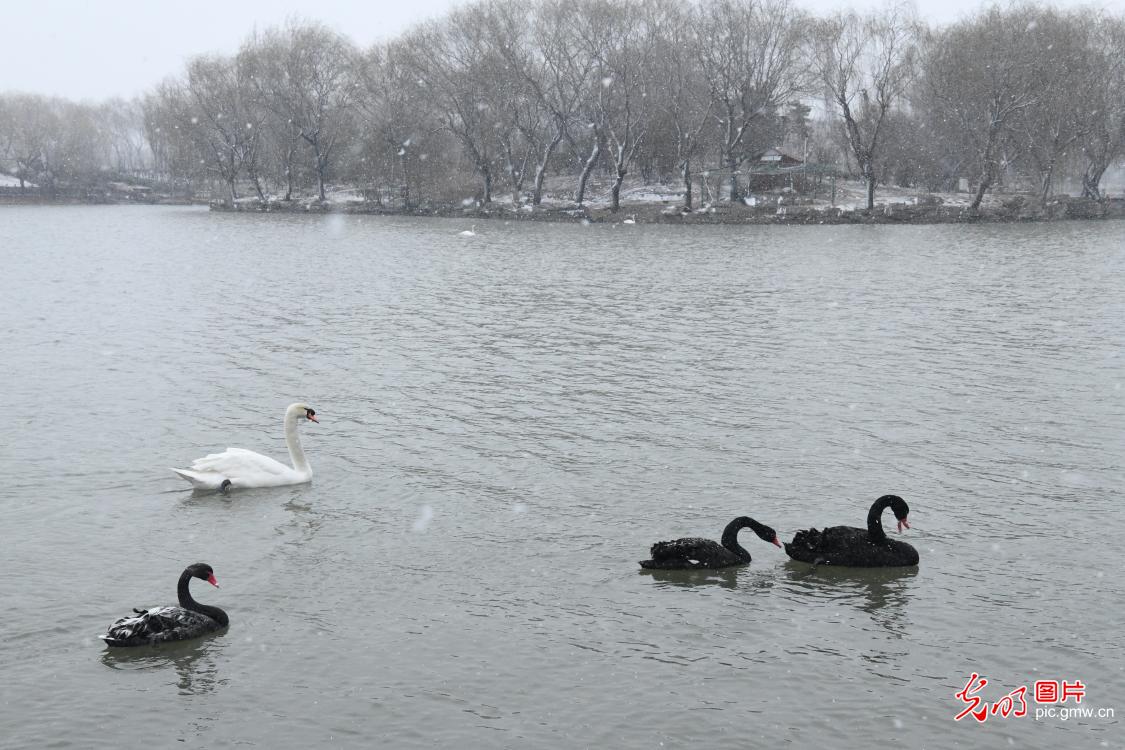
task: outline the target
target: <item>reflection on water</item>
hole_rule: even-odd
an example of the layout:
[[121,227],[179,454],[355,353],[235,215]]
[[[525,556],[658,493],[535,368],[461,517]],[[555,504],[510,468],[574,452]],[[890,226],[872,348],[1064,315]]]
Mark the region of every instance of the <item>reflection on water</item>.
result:
[[294,499],[290,499],[283,507],[287,510],[296,513],[307,513],[312,510],[312,506],[308,504],[299,502]]
[[101,654],[101,661],[108,668],[121,671],[158,671],[172,669],[176,672],[176,685],[180,695],[197,695],[214,692],[226,682],[219,675],[217,654],[222,653],[222,648],[213,640],[217,637],[223,635],[226,631],[218,631],[196,639],[157,646],[128,648],[108,648]]
[[898,637],[904,636],[906,627],[904,608],[909,598],[913,580],[919,573],[918,567],[868,568],[857,568],[830,566],[812,566],[789,559],[781,568],[790,589],[808,597],[831,600],[843,604],[849,604],[870,615],[872,621]]
[[221,493],[217,491],[193,489],[189,491],[178,493],[183,496],[179,499],[179,504],[185,511],[192,511],[202,508],[222,508],[236,501],[230,493]]
[[282,507],[288,513],[277,523],[274,534],[289,544],[295,545],[299,548],[311,541],[323,528],[325,521],[324,514],[315,510],[312,506],[290,499]]
[[775,584],[771,574],[754,570],[750,565],[740,565],[717,569],[698,569],[678,570],[640,569],[639,574],[650,578],[660,587],[671,587],[686,588],[712,586],[729,589],[742,589],[758,594],[772,588]]
[[640,569],[639,573],[646,576],[650,576],[657,584],[665,586],[686,587],[709,585],[715,585],[725,588],[735,588],[737,584],[739,573],[745,566],[733,566],[728,568],[714,569],[694,569],[678,570]]

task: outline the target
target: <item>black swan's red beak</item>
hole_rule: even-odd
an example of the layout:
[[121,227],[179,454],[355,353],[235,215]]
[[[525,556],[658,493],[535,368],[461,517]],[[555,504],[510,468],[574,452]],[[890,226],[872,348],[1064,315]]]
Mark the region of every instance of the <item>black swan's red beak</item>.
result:
[[778,548],[782,548],[782,544],[780,543],[778,539],[775,534],[773,540],[772,538],[772,543],[778,547]]
[[209,583],[219,589],[219,585],[213,573],[207,579]]
[[904,517],[898,521],[898,531],[901,532],[903,528],[910,529],[910,525],[906,517]]

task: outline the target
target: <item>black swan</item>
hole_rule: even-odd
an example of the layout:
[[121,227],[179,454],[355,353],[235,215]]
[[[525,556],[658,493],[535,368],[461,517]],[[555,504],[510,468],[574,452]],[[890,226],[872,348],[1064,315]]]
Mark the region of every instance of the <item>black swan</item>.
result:
[[909,506],[900,496],[886,495],[877,499],[870,509],[866,530],[847,526],[830,527],[820,531],[814,528],[797,532],[790,543],[785,544],[785,551],[792,559],[813,564],[858,567],[892,567],[917,565],[919,560],[918,550],[904,542],[888,539],[881,523],[881,514],[887,507],[891,508],[898,522],[898,529],[910,528],[908,521]]
[[189,591],[189,582],[192,577],[203,579],[218,588],[212,567],[204,563],[197,563],[185,568],[179,579],[177,589],[179,605],[149,610],[134,610],[135,615],[116,620],[101,637],[110,647],[126,647],[143,646],[194,638],[227,626],[229,622],[227,614],[217,607],[199,604],[192,597]]
[[751,562],[751,555],[737,541],[738,531],[749,526],[763,540],[782,547],[774,530],[748,517],[737,517],[724,528],[721,544],[708,539],[698,538],[685,538],[654,543],[649,551],[652,559],[640,561],[640,567],[647,569],[717,569]]

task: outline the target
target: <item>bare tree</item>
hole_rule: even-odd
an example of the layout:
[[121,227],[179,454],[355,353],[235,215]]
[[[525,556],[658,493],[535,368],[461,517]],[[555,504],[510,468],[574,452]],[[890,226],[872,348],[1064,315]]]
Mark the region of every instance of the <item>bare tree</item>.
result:
[[274,29],[262,34],[254,33],[243,44],[236,59],[242,78],[246,83],[251,105],[256,113],[260,113],[261,147],[263,164],[270,164],[264,171],[271,172],[274,183],[285,186],[281,201],[288,202],[292,199],[299,173],[299,153],[305,142],[301,135],[301,123],[293,120],[291,102],[284,79],[287,74],[287,62],[290,55],[290,41],[284,32]]
[[1096,91],[1097,83],[1105,74],[1099,67],[1091,39],[1093,28],[1088,13],[1062,13],[1050,8],[1041,8],[1028,29],[1034,51],[1029,75],[1038,82],[1035,106],[1022,109],[1018,128],[1039,176],[1041,202],[1045,205],[1051,193],[1058,166],[1072,147],[1083,139],[1093,126],[1098,114],[1096,105],[1091,108],[1089,96]]
[[[599,103],[600,92],[596,92],[595,85],[587,80],[588,88],[580,100],[576,120],[568,130],[568,134],[575,145],[583,135],[589,145],[589,154],[582,163],[576,191],[576,202],[580,205],[584,204],[589,178],[601,158],[606,127],[604,108]],[[596,65],[591,65],[591,79],[596,77]],[[589,91],[595,91],[593,96]],[[580,132],[581,136],[575,136]],[[599,80],[605,81],[604,77]]]
[[46,98],[36,95],[22,94],[9,97],[7,107],[7,120],[10,133],[7,139],[7,152],[14,168],[14,176],[19,180],[21,191],[26,191],[28,181],[37,180],[51,184],[49,175],[52,162],[51,144],[58,127],[57,116],[50,108]]
[[288,139],[298,138],[311,150],[320,201],[326,200],[325,186],[336,152],[353,130],[351,119],[353,98],[358,87],[354,74],[355,49],[350,41],[318,23],[291,21],[285,28],[268,31],[244,50],[244,54],[253,64],[251,75],[258,90],[260,105],[272,111],[277,139],[289,161],[285,168],[291,177],[293,153]]
[[621,186],[639,146],[644,139],[649,120],[650,111],[647,87],[650,79],[646,74],[648,66],[652,64],[653,39],[638,1],[587,0],[579,12],[583,22],[577,31],[585,52],[597,66],[592,88],[588,96],[601,135],[610,149],[614,178],[611,190],[611,211],[619,211]]
[[201,160],[205,165],[206,159],[201,159],[198,153],[189,128],[181,129],[179,113],[181,109],[182,89],[178,81],[168,79],[144,96],[141,102],[144,138],[152,154],[154,174],[169,184],[174,195],[178,188],[186,195],[191,194],[193,182],[201,175]]
[[533,89],[550,115],[551,129],[542,144],[537,165],[533,190],[533,205],[540,204],[547,169],[555,150],[566,136],[578,113],[583,93],[586,89],[593,70],[593,60],[582,54],[575,41],[575,27],[571,17],[569,0],[542,0],[535,15],[533,33],[539,58],[534,60],[530,80],[534,81]]
[[401,198],[405,207],[409,208],[413,205],[412,186],[416,181],[425,140],[436,129],[420,85],[404,60],[406,53],[402,42],[397,41],[384,45],[376,45],[367,53],[357,71],[363,87],[363,95],[357,96],[355,104],[373,142],[377,142],[376,152],[382,155],[381,161],[387,165],[393,180],[396,174],[401,177]]
[[930,111],[940,118],[936,125],[947,128],[952,125],[972,152],[977,170],[977,186],[971,205],[971,211],[978,211],[985,194],[1001,174],[1001,168],[1012,163],[1025,145],[1014,137],[1016,124],[1023,111],[1039,102],[1041,82],[1029,73],[1034,70],[1030,32],[1034,27],[1035,14],[1031,8],[1017,6],[1005,11],[995,6],[938,32],[933,39],[924,62],[925,95]]
[[52,107],[56,113],[56,121],[59,127],[53,143],[53,161],[52,180],[57,179],[66,184],[80,188],[94,188],[101,180],[101,174],[111,166],[103,157],[107,150],[108,133],[101,129],[97,112],[94,106],[53,98]]
[[14,119],[12,111],[12,107],[6,96],[0,95],[0,165],[7,169],[7,162],[11,157],[12,147],[14,143]]
[[1088,129],[1081,140],[1084,160],[1082,179],[1084,196],[1097,200],[1103,199],[1100,184],[1105,171],[1125,152],[1125,93],[1125,18],[1099,15],[1089,37],[1096,72],[1082,92],[1086,100],[1085,107],[1091,116]]
[[240,84],[237,67],[232,59],[219,57],[198,57],[189,62],[186,76],[178,90],[168,90],[168,103],[172,108],[180,128],[190,133],[216,175],[226,187],[228,198],[232,205],[239,199],[236,184],[242,169],[249,164],[252,170],[257,151],[258,129],[254,127],[244,89]]
[[858,165],[866,185],[866,207],[873,210],[878,171],[878,161],[884,124],[893,107],[904,95],[913,75],[914,53],[918,27],[910,6],[894,4],[862,18],[853,11],[837,14],[818,23],[813,38],[811,60],[829,98],[842,118],[848,146]]
[[719,149],[721,157],[730,173],[730,201],[741,198],[738,175],[746,156],[744,149],[750,128],[775,114],[777,109],[807,87],[806,70],[802,67],[801,44],[804,19],[789,0],[704,0],[697,19],[697,34],[707,42],[699,45],[701,67],[721,130]]
[[714,102],[708,93],[697,63],[700,54],[699,45],[706,43],[696,35],[698,27],[691,15],[695,9],[685,8],[673,0],[651,0],[644,5],[656,42],[655,59],[662,61],[664,65],[649,67],[651,79],[648,89],[654,97],[654,105],[664,116],[673,141],[674,157],[684,188],[684,209],[693,209],[693,161],[702,151],[704,130],[711,124]]
[[505,93],[498,105],[498,127],[496,131],[504,166],[504,171],[507,176],[514,206],[518,206],[522,201],[522,195],[529,165],[540,140],[539,136],[542,131],[542,111],[526,90],[514,87],[500,90]]
[[516,0],[487,0],[482,3],[480,20],[484,27],[482,51],[488,77],[492,84],[488,107],[497,120],[495,130],[504,173],[507,177],[514,205],[520,204],[529,166],[538,152],[542,152],[547,124],[551,119],[541,86],[537,78],[528,6]]
[[93,111],[97,124],[103,149],[100,160],[114,172],[125,174],[142,174],[152,165],[143,134],[143,118],[139,102],[119,99],[111,99],[96,106]]
[[[528,147],[528,162],[534,153],[535,171],[532,192],[532,205],[540,205],[548,165],[567,132],[568,125],[575,112],[592,70],[593,62],[577,45],[570,0],[545,0],[529,12],[528,6],[513,0],[503,0],[492,5],[492,39],[496,52],[504,59],[509,84],[520,94],[509,99],[510,119]],[[509,156],[513,150],[507,145],[504,150]],[[521,173],[526,174],[526,165]]]
[[455,11],[441,23],[432,23],[410,34],[406,39],[404,59],[418,77],[419,84],[440,108],[442,123],[459,141],[482,182],[481,201],[486,204],[492,201],[496,115],[491,112],[492,100],[488,72],[495,64],[488,53],[483,12],[479,6],[468,6]]

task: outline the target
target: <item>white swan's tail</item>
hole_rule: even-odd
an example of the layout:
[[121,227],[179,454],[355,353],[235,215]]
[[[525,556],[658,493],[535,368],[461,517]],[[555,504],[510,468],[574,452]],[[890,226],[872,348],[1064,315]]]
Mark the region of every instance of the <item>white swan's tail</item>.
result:
[[171,468],[170,470],[179,476],[192,484],[193,488],[198,489],[207,489],[216,490],[220,488],[224,479],[221,475],[210,473],[211,474],[184,469]]

